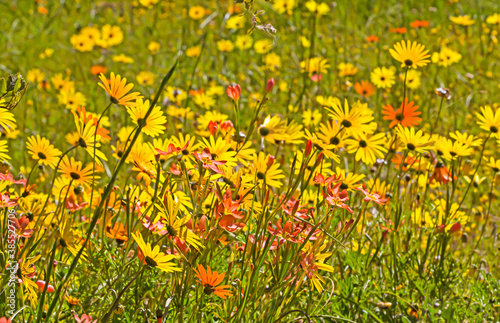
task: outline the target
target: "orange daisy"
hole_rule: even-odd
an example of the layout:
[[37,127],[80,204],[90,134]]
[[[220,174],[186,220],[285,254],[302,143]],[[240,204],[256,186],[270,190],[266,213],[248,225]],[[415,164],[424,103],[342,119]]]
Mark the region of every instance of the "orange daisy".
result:
[[228,296],[232,296],[232,293],[227,289],[232,287],[230,285],[226,285],[216,286],[221,283],[224,278],[225,274],[220,272],[220,274],[216,271],[212,272],[210,268],[207,265],[207,271],[203,266],[199,264],[198,266],[198,270],[194,270],[199,281],[204,287],[204,293],[208,295],[213,293],[218,296],[224,299]]
[[413,127],[418,125],[422,119],[416,116],[421,115],[421,111],[417,111],[418,107],[413,101],[409,102],[407,97],[404,102],[399,109],[395,110],[391,105],[384,106],[382,112],[384,115],[383,120],[393,120],[390,124],[391,128],[400,123],[403,127]]
[[[396,154],[391,160],[397,170],[401,167],[402,171],[406,171],[411,168],[417,168],[420,162],[418,159],[410,155],[406,157],[403,162],[403,156],[399,154]],[[403,164],[404,165],[400,166],[402,162]]]
[[411,21],[410,26],[413,28],[426,28],[430,27],[430,22],[426,20],[416,20],[412,22]]
[[109,80],[101,73],[99,77],[102,82],[98,84],[107,92],[111,99],[112,103],[118,104],[126,106],[135,106],[135,102],[132,101],[142,97],[139,92],[128,93],[135,86],[131,83],[127,84],[127,79],[123,78],[119,75],[116,75],[112,72]]
[[367,97],[371,96],[375,93],[376,89],[374,85],[369,81],[360,81],[362,82],[357,82],[354,87],[355,87],[355,91],[359,94],[367,98]]

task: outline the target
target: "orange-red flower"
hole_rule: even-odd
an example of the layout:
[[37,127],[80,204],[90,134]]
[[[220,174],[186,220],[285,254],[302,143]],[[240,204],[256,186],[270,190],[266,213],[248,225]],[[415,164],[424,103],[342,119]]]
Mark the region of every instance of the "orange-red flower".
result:
[[198,161],[200,161],[203,168],[208,169],[220,174],[223,174],[222,170],[218,169],[218,165],[223,165],[227,162],[225,161],[219,161],[213,160],[212,156],[208,147],[203,149],[203,150],[200,155],[196,150],[193,154]]
[[367,36],[366,39],[367,42],[372,42],[374,43],[379,41],[379,37],[378,37],[374,35],[369,35],[371,36]]
[[204,286],[204,293],[208,295],[212,294],[212,293],[224,299],[233,294],[228,289],[232,287],[229,285],[225,285],[217,286],[223,281],[225,274],[221,272],[220,274],[216,271],[212,272],[210,267],[208,265],[206,270],[202,265],[198,264],[198,270],[194,269],[196,276],[200,281],[197,282]]
[[353,211],[346,203],[345,205],[345,201],[349,200],[347,190],[340,190],[340,185],[341,187],[342,183],[338,183],[332,188],[328,188],[327,191],[327,195],[323,192],[322,192],[324,197],[329,205],[339,207],[347,210],[351,213],[353,213]]
[[367,189],[367,187],[365,183],[363,183],[362,187],[359,187],[355,189],[361,192],[365,195],[364,201],[367,202],[373,201],[374,202],[380,205],[383,205],[387,203],[388,199],[384,199],[379,196],[379,194],[375,193],[376,192],[372,193]]
[[447,183],[452,181],[452,174],[442,162],[437,162],[433,173],[430,179],[429,178],[429,183],[434,183],[432,182],[436,181],[442,184]]
[[355,91],[359,94],[365,97],[369,97],[373,95],[375,93],[376,89],[374,85],[369,81],[360,81],[362,82],[357,82],[354,87],[355,87]]
[[395,110],[391,105],[387,105],[383,107],[382,115],[384,114],[383,120],[391,120],[390,126],[391,128],[400,123],[403,127],[413,127],[419,124],[422,119],[416,116],[422,114],[418,111],[418,106],[412,101],[408,103],[408,98],[406,98],[404,102],[399,109]]
[[393,33],[404,34],[407,32],[407,28],[405,27],[402,27],[398,28],[390,28],[389,31]]
[[99,65],[93,65],[90,70],[93,75],[98,75],[103,74],[107,72],[107,68],[103,66]]
[[403,164],[401,170],[406,171],[411,168],[415,168],[419,165],[419,160],[412,156],[407,156],[404,161],[404,163],[403,160],[403,156],[399,154],[396,154],[394,158],[391,159],[392,163],[394,163],[394,166],[399,169],[400,166],[402,162],[403,162]]
[[410,26],[413,28],[426,28],[430,27],[430,22],[426,20],[416,20],[412,22],[411,21]]
[[228,96],[232,99],[236,101],[238,101],[240,97],[241,91],[241,87],[237,84],[233,86],[228,86],[226,91]]

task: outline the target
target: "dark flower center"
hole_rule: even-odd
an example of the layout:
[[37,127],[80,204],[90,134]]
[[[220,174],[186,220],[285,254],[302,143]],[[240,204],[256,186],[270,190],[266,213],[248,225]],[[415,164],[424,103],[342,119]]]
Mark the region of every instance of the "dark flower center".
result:
[[405,65],[408,66],[408,67],[413,65],[413,64],[412,60],[408,59],[404,61]]
[[204,287],[204,292],[207,296],[208,295],[212,294],[215,290],[216,289],[212,286],[208,284],[205,284]]
[[395,117],[396,120],[400,121],[404,120],[404,115],[401,113],[397,113]]
[[39,153],[37,154],[40,159],[47,159],[46,155],[41,152],[37,152]]
[[60,240],[59,238],[59,242],[62,247],[66,248],[67,246],[67,244],[65,240],[61,238]]
[[70,177],[74,180],[79,180],[81,177],[78,173],[72,172],[70,172]]
[[498,128],[495,126],[491,126],[490,129],[491,132],[494,133],[498,133]]
[[330,140],[330,144],[337,145],[341,142],[340,141],[339,138],[335,137],[332,137]]
[[158,265],[158,263],[152,258],[148,256],[146,256],[145,259],[146,264],[147,264],[152,267],[157,267]]
[[368,146],[366,141],[365,140],[361,140],[359,143],[359,146],[362,148],[366,148]]
[[267,136],[270,132],[270,130],[269,129],[265,127],[261,127],[259,130],[259,133],[262,134],[260,135],[264,137]]
[[348,120],[343,120],[341,124],[345,127],[348,128],[352,126],[352,123]]
[[416,148],[416,146],[412,143],[408,143],[407,146],[408,149],[411,150],[415,150]]
[[168,225],[166,229],[167,229],[168,234],[171,236],[176,236],[177,234],[177,230],[173,227],[169,225]]
[[189,151],[187,149],[183,149],[185,150],[182,150],[182,154],[185,155],[189,155]]
[[344,183],[343,182],[340,186],[340,189],[344,190],[348,188],[348,185]]
[[257,178],[261,180],[263,180],[265,178],[265,174],[261,172],[258,172],[257,174]]
[[87,148],[87,145],[84,139],[83,138],[79,138],[78,143],[82,148]]

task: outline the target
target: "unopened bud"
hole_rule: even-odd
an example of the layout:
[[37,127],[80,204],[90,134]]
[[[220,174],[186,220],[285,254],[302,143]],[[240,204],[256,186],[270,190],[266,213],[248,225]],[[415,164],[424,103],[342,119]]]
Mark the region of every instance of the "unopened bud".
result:
[[269,79],[266,85],[266,92],[269,93],[273,88],[275,84],[274,78],[270,78],[272,79]]
[[457,223],[454,223],[451,227],[449,232],[452,233],[453,233],[457,232],[461,230],[462,226],[460,222],[455,222]]
[[310,154],[312,149],[313,143],[312,145],[312,140],[308,140],[306,144],[306,146],[305,150],[304,155],[306,158],[309,157]]
[[270,156],[269,155],[268,160],[266,165],[268,169],[274,164],[275,158],[274,156]]

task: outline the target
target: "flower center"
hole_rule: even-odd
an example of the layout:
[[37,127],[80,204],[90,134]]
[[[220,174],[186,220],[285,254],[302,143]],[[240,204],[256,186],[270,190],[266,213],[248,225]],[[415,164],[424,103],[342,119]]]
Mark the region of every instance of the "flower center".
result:
[[396,120],[400,121],[404,120],[404,115],[401,113],[397,113],[395,117]]
[[416,148],[416,146],[412,143],[408,143],[407,145],[407,149],[411,150],[415,150]]
[[352,126],[352,123],[348,120],[343,120],[341,124],[345,127],[348,128]]
[[337,145],[341,142],[340,141],[337,137],[332,137],[330,140],[330,144]]
[[168,234],[171,236],[176,236],[177,234],[177,230],[173,227],[170,225],[168,225],[166,229],[167,229]]
[[67,244],[65,240],[61,238],[60,240],[59,238],[59,242],[62,247],[66,248],[67,246]]
[[258,172],[257,174],[257,178],[261,180],[263,180],[265,178],[265,174],[261,172]]
[[214,287],[208,284],[205,284],[204,287],[204,292],[206,295],[210,295],[211,294],[215,291]]
[[39,153],[37,154],[40,159],[47,159],[46,155],[41,152],[37,152]]
[[408,66],[408,67],[413,65],[413,64],[412,60],[408,59],[404,61],[405,65]]
[[79,180],[81,177],[78,173],[72,172],[70,172],[70,177],[74,180]]
[[265,127],[261,127],[259,130],[259,133],[262,134],[260,135],[264,137],[267,136],[270,132],[270,130],[269,129]]
[[368,146],[366,141],[365,140],[361,140],[359,143],[359,146],[362,148],[366,148]]
[[158,265],[158,263],[152,258],[148,256],[146,256],[145,259],[146,264],[147,264],[152,267],[157,267]]
[[88,147],[84,139],[83,138],[79,138],[78,143],[82,148],[86,148]]
[[494,133],[498,133],[498,128],[495,126],[491,126],[490,129],[491,132]]

